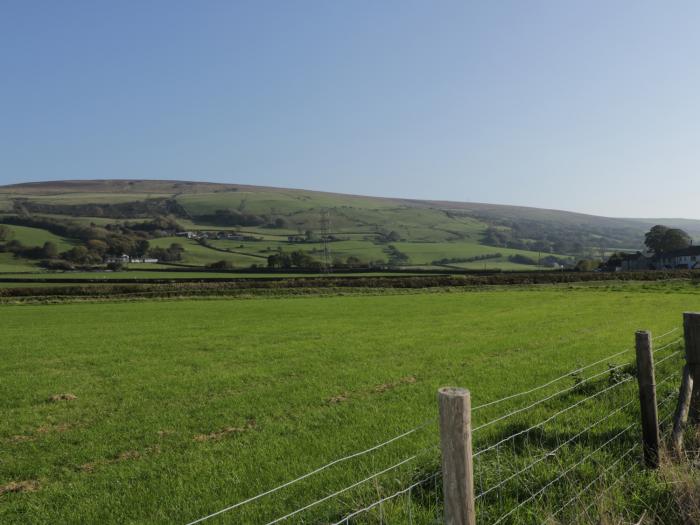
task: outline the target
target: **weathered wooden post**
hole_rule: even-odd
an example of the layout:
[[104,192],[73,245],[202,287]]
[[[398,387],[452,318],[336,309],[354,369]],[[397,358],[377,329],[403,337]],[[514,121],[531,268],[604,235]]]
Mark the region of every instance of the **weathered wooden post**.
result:
[[685,425],[687,421],[690,403],[693,390],[693,378],[690,372],[690,367],[686,364],[683,368],[681,386],[680,386],[678,403],[674,417],[674,425],[672,435],[672,445],[675,452],[679,457],[682,452],[683,446],[683,434]]
[[658,416],[652,347],[652,339],[649,331],[636,331],[636,338],[637,375],[638,379],[641,414],[645,464],[651,468],[659,468],[659,445],[660,439],[658,421]]
[[470,392],[466,389],[446,387],[438,390],[438,398],[440,418],[440,432],[442,455],[442,464],[444,503],[444,513],[446,525],[475,525],[475,508],[472,451],[471,420],[471,409]]
[[700,423],[700,313],[694,312],[686,312],[684,315],[684,326],[685,346],[686,360],[692,381],[693,386],[692,391],[689,410],[691,422]]

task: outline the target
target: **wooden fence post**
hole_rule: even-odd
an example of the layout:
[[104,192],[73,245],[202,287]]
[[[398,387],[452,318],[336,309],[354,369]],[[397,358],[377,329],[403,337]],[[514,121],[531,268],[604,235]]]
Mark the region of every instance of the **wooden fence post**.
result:
[[684,315],[684,326],[685,346],[686,360],[692,381],[693,385],[689,409],[690,413],[690,419],[695,423],[700,423],[700,313],[694,312],[686,312]]
[[659,468],[659,445],[660,439],[658,421],[658,411],[657,407],[651,334],[647,331],[637,331],[636,337],[637,377],[638,377],[644,451],[644,459],[647,466],[651,468]]
[[693,390],[693,378],[690,372],[690,367],[686,364],[683,368],[682,380],[679,392],[679,396],[677,408],[674,417],[674,425],[672,435],[672,445],[675,452],[679,457],[683,449],[683,431],[688,418],[689,407]]
[[466,389],[447,387],[438,390],[438,398],[440,418],[440,435],[442,454],[442,464],[444,503],[444,513],[446,525],[475,525],[475,508],[472,451],[471,420],[471,409],[470,392]]

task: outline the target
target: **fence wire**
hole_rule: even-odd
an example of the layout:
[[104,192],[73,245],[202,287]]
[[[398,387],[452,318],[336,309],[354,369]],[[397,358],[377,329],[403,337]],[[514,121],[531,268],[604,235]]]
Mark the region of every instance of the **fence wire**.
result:
[[[476,499],[486,519],[484,523],[497,524],[511,520],[530,504],[540,501],[553,486],[566,482],[579,486],[573,476],[579,468],[593,461],[595,455],[611,447],[616,440],[624,441],[636,423],[630,424],[594,450],[566,467],[571,459],[586,450],[581,438],[625,415],[637,399],[605,400],[603,396],[619,393],[634,379],[634,375],[626,375],[623,370],[629,363],[611,365],[612,360],[629,354],[633,350],[627,349],[573,370],[540,385],[472,407],[474,412],[529,396],[568,379],[574,381],[574,385],[561,388],[521,407],[513,408],[482,423],[474,428],[476,442],[481,445],[474,454],[476,483],[478,487]],[[286,482],[193,521],[187,525],[194,525],[260,500],[345,462],[369,455],[435,424],[438,418],[432,418],[411,429],[369,447],[338,458]],[[379,522],[384,523],[383,505],[394,504],[399,497],[407,497],[405,517],[410,524],[414,519],[414,491],[428,492],[427,484],[432,482],[436,509],[439,513],[440,503],[438,497],[441,472],[437,470],[402,488],[348,513],[340,521],[325,520],[336,525],[348,524],[374,510],[379,510]],[[439,448],[435,445],[333,492],[267,522],[272,525],[293,519],[302,519],[301,514],[370,482],[377,483],[379,479],[416,460],[421,452],[429,450],[436,454]],[[571,506],[635,450],[636,445],[625,449],[624,453],[600,472],[561,507],[553,511],[552,516],[556,516]],[[562,437],[559,428],[549,432],[545,427],[556,420],[562,428],[581,427],[580,422],[587,421],[575,412],[589,402],[587,413],[604,408],[602,416],[571,435]],[[556,462],[554,470],[560,474],[544,484],[538,483],[553,467],[547,465]],[[581,379],[579,374],[606,363],[608,368]],[[682,338],[678,338],[656,349],[655,354],[677,345]],[[655,363],[657,367],[681,353],[677,349]],[[542,412],[555,412],[534,425],[530,422]],[[657,383],[658,387],[680,376],[672,373]],[[679,330],[675,328],[653,339],[660,340]],[[524,417],[530,424],[518,429],[518,421]],[[576,396],[574,403],[563,403],[568,396]],[[607,374],[609,384],[601,388],[600,384]],[[484,429],[489,429],[483,440],[477,439]],[[560,420],[565,415],[570,419]]]

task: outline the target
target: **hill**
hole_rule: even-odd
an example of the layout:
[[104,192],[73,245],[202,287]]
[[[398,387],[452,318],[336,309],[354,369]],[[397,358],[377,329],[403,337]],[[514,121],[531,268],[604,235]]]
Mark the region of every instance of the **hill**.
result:
[[[269,255],[277,251],[302,251],[315,260],[321,259],[322,213],[328,213],[330,249],[337,264],[345,264],[349,258],[362,264],[373,262],[407,267],[446,266],[461,268],[525,269],[550,255],[548,262],[570,260],[613,250],[636,250],[642,247],[643,235],[652,225],[660,223],[683,228],[696,238],[700,238],[700,221],[681,219],[631,219],[602,217],[565,211],[490,204],[372,197],[293,189],[202,182],[147,180],[83,180],[43,182],[0,186],[0,222],[16,224],[20,216],[92,227],[98,239],[108,236],[109,228],[170,216],[180,228],[195,232],[236,232],[236,241],[213,239],[205,242],[183,239],[166,239],[176,233],[172,230],[149,236],[154,246],[163,247],[168,241],[179,242],[184,246],[186,264],[203,265],[226,259],[236,266],[264,265]],[[41,226],[36,221],[21,226]],[[67,243],[75,240],[64,234]]]

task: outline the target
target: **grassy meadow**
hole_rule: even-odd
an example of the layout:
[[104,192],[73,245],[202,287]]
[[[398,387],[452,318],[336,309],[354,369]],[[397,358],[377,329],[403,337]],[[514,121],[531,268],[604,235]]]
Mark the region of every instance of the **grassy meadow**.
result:
[[[680,326],[682,311],[700,309],[700,298],[691,284],[619,285],[551,287],[471,291],[240,300],[182,300],[1,306],[0,417],[0,523],[186,523],[290,480],[343,455],[365,449],[428,421],[425,427],[374,452],[343,463],[243,507],[213,519],[210,523],[266,523],[416,454],[416,458],[341,495],[288,518],[287,523],[331,523],[434,472],[439,461],[435,393],[445,384],[470,388],[474,406],[529,388],[631,346],[635,329],[645,328],[659,334]],[[440,513],[438,480],[362,515],[349,523],[406,523],[432,523]],[[622,403],[634,400],[636,383],[632,381],[517,446],[534,454],[549,440],[563,440]],[[608,385],[606,380],[571,393],[474,435],[478,449],[528,423]],[[546,462],[521,485],[505,487],[479,503],[482,515],[492,520],[501,511],[553,478],[563,468]],[[667,497],[654,478],[637,467],[634,453],[615,468],[633,468],[628,478],[645,481],[642,490],[623,482],[608,492],[614,501],[641,515],[647,497]],[[567,450],[569,462],[595,448],[637,419],[634,403]],[[583,469],[551,501],[544,497],[505,523],[531,523],[544,520],[557,501],[593,478],[596,471]],[[559,388],[561,384],[527,398],[521,398],[474,413],[476,426]],[[635,438],[633,432],[604,455],[595,458],[606,465]],[[519,461],[516,449],[502,451],[498,465]],[[503,478],[488,464],[479,470],[485,480]],[[678,369],[681,361],[669,360],[657,375]],[[633,352],[615,360],[616,365],[631,362]]]

